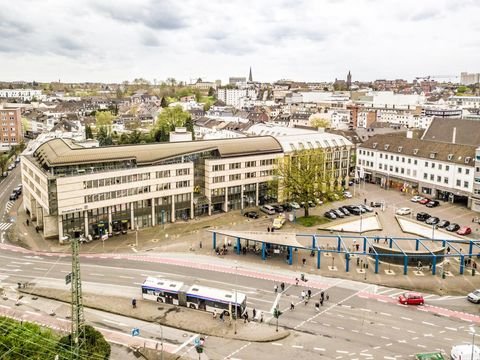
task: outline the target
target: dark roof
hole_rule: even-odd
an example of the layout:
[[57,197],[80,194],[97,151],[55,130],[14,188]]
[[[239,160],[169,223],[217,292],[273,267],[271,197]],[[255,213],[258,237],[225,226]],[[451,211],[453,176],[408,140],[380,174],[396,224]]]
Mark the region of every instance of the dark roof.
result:
[[423,139],[426,140],[432,140],[445,143],[452,143],[454,130],[456,128],[455,143],[467,145],[480,146],[480,122],[475,120],[467,120],[455,118],[434,118],[431,124],[424,134]]
[[89,148],[83,148],[62,139],[52,139],[39,146],[33,155],[42,164],[50,166],[77,165],[75,164],[96,163],[110,161],[135,160],[138,165],[149,165],[180,156],[204,151],[217,150],[222,158],[251,155],[257,155],[271,153],[279,153],[283,151],[279,142],[271,136],[253,137],[182,142],[130,145]]
[[475,160],[475,152],[476,146],[469,145],[451,144],[435,141],[429,141],[418,139],[412,139],[396,135],[375,135],[357,147],[364,149],[373,149],[380,151],[398,155],[403,155],[448,162],[472,166],[474,166]]

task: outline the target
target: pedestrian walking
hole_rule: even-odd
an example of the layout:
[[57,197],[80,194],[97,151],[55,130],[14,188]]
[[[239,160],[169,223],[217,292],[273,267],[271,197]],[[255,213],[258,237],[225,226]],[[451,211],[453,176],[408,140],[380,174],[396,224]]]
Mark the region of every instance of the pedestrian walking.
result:
[[329,299],[329,295],[327,293],[326,295],[326,301],[330,300]]
[[303,301],[305,297],[305,293],[302,289],[301,293],[301,297]]
[[298,278],[295,278],[295,286],[298,286],[299,280]]
[[320,299],[323,300],[324,299],[324,295],[325,295],[324,291],[321,291],[320,295]]
[[283,281],[280,286],[281,288],[282,293],[285,289],[285,284]]
[[305,266],[306,262],[306,260],[304,257],[302,260],[302,266]]
[[26,220],[26,225],[29,226],[29,219]]
[[321,303],[317,302],[316,301],[315,306],[316,311],[319,311],[320,309],[320,304]]
[[263,317],[263,310],[260,314],[260,323],[263,323],[264,318]]
[[293,311],[295,307],[294,302],[293,304],[293,300],[290,305],[290,311]]
[[199,243],[199,248],[202,249],[202,240],[200,240]]
[[38,233],[40,229],[38,225],[35,227],[36,233]]
[[324,299],[322,298],[320,298],[320,305],[323,306]]
[[268,233],[269,232],[271,232],[271,230],[269,226],[267,228]]
[[276,283],[274,286],[274,292],[277,293],[278,291],[278,287]]
[[304,301],[305,307],[308,303],[308,297],[306,297]]
[[132,306],[135,310],[137,302],[135,298],[133,298],[132,301]]
[[219,317],[219,318],[223,323],[224,321],[224,312],[222,312]]
[[364,200],[364,204],[366,205],[367,201],[366,197]]
[[256,310],[254,307],[252,312],[253,314],[253,320],[255,320],[256,316]]
[[311,293],[312,293],[310,289],[307,290],[308,296],[308,298],[311,298]]
[[216,319],[217,317],[216,309],[214,309],[213,315],[213,319]]

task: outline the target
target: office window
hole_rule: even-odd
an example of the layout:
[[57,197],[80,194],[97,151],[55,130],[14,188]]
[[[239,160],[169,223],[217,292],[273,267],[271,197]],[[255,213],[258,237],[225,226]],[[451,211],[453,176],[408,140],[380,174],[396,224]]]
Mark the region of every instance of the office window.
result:
[[460,175],[462,172],[462,168],[459,167],[458,170],[457,170]]
[[212,182],[214,183],[218,183],[226,181],[225,180],[225,176],[216,176],[215,178],[214,176]]
[[381,152],[379,155],[380,159],[384,158],[383,157],[383,154]]
[[448,184],[448,177],[444,177],[444,183],[447,184]]
[[434,174],[430,174],[430,180],[433,181],[434,181]]
[[464,188],[468,188],[469,184],[469,182],[468,181],[464,181]]
[[223,164],[216,164],[218,165],[214,165],[213,164],[212,171],[216,172],[217,171],[224,171],[225,169],[225,165]]
[[426,173],[424,173],[423,176],[424,179],[427,179],[428,178],[428,174]]
[[441,182],[441,176],[437,176],[437,182]]
[[469,169],[465,169],[465,174],[468,175],[469,175],[470,170]]
[[442,164],[439,164],[438,166],[439,170],[442,170],[442,166],[443,168]]
[[230,163],[229,165],[229,169],[231,170],[236,169],[240,169],[241,167],[241,163],[239,162],[235,163]]
[[188,168],[184,168],[186,169],[178,169],[176,170],[176,174],[177,176],[188,175],[190,174],[190,169]]
[[417,165],[417,160],[415,158],[414,163],[414,165]]
[[405,162],[405,158],[403,157],[401,159],[403,164]]
[[409,164],[411,164],[411,160],[409,157],[407,160],[408,165]]
[[435,168],[435,163],[432,162],[431,164],[431,168]]
[[456,186],[461,186],[461,180],[456,180]]
[[240,180],[241,178],[241,174],[231,174],[233,175],[229,175],[229,181],[231,181]]
[[251,167],[255,167],[256,165],[256,161],[249,161],[245,162],[245,167],[247,168]]
[[425,167],[427,168],[429,163],[427,162],[425,162]]
[[446,165],[445,168],[446,171],[449,171],[449,165]]
[[257,177],[256,176],[256,172],[252,172],[250,173],[246,173],[245,176],[246,179],[253,178]]

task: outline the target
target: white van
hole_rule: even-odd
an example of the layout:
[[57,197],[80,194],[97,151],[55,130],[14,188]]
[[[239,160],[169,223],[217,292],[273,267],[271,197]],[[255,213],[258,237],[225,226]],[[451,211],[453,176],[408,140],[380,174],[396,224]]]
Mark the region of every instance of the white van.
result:
[[476,360],[480,360],[480,348],[475,345],[466,344],[462,345],[457,345],[452,347],[451,352],[451,359],[456,360],[471,360],[469,359]]
[[264,205],[260,207],[260,211],[261,211],[270,215],[274,215],[275,214],[275,210],[272,206],[268,205]]

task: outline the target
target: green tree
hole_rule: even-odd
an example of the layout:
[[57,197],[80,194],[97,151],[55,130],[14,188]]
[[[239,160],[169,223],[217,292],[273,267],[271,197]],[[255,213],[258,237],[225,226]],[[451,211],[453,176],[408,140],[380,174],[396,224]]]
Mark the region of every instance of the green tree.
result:
[[113,144],[113,140],[109,130],[104,126],[100,126],[97,133],[97,140],[99,141],[99,145],[102,146],[106,146],[111,145]]
[[460,95],[465,93],[465,91],[466,93],[468,89],[467,87],[462,85],[463,86],[459,86],[456,91],[457,91],[457,94],[461,94]]
[[160,104],[162,108],[164,108],[168,107],[168,102],[165,96],[164,95],[161,99],[161,104]]
[[208,96],[211,97],[209,96],[213,97],[215,94],[215,89],[212,87],[210,87],[208,91]]
[[110,131],[113,121],[114,117],[110,111],[97,111],[95,115],[96,121],[96,128],[105,127]]
[[157,121],[153,130],[152,129],[152,134],[156,141],[163,142],[168,141],[169,137],[169,132],[174,131],[176,127],[183,127],[187,125],[191,129],[193,130],[193,123],[194,122],[190,123],[191,119],[191,115],[187,112],[183,111],[180,106],[164,108],[158,117]]
[[2,175],[5,171],[6,171],[9,159],[8,155],[4,154],[3,154],[1,155],[0,156],[0,167]]
[[144,139],[143,135],[140,131],[136,130],[133,130],[129,135],[129,143],[132,144],[140,144],[143,140]]
[[94,138],[91,126],[87,124],[85,127],[85,135],[86,139],[92,139]]
[[309,216],[309,210],[308,201],[314,201],[316,197],[328,187],[326,183],[331,181],[327,175],[331,172],[326,169],[325,153],[320,149],[310,149],[293,152],[278,161],[276,169],[276,173],[279,184],[279,190],[283,193],[283,197],[296,201],[300,203],[304,203],[305,216]]
[[[111,352],[111,347],[102,334],[90,325],[85,325],[82,332],[80,334],[80,338],[85,339],[80,350],[80,358],[85,359],[102,359],[109,360]],[[61,338],[58,344],[58,348],[64,350],[71,350],[72,338],[70,334]]]
[[330,128],[331,124],[329,120],[328,119],[320,118],[313,118],[310,122],[311,126],[315,128]]

